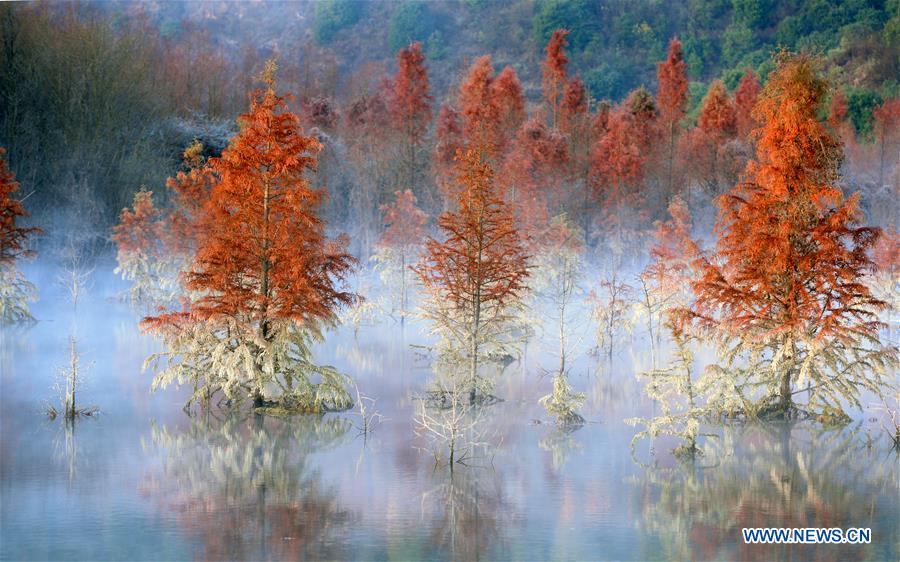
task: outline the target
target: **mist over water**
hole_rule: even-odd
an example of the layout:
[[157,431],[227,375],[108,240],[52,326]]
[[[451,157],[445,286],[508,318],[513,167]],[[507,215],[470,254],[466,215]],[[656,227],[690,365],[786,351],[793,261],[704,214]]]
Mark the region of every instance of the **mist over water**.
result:
[[[530,342],[523,359],[509,365],[497,379],[494,393],[504,400],[486,409],[484,439],[490,443],[451,475],[416,433],[413,420],[419,397],[433,374],[417,346],[427,344],[426,327],[413,321],[402,327],[386,317],[379,325],[337,329],[316,350],[316,359],[351,375],[385,420],[368,437],[360,436],[354,412],[281,418],[217,411],[189,416],[180,409],[188,394],[183,390],[149,391],[153,373],[142,372],[142,361],[159,346],[137,328],[140,314],[112,297],[124,287],[104,264],[97,264],[89,291],[74,310],[55,280],[60,271],[31,262],[22,269],[41,290],[33,309],[37,325],[0,330],[0,540],[0,558],[69,560],[314,559],[476,560],[631,559],[889,560],[900,556],[897,492],[900,473],[875,411],[854,412],[855,422],[842,429],[823,430],[812,424],[709,426],[706,452],[693,467],[679,465],[667,451],[677,443],[657,440],[653,457],[643,442],[631,456],[629,445],[636,430],[622,420],[654,412],[634,373],[651,365],[643,330],[619,338],[611,366],[604,355],[579,354],[569,373],[574,388],[587,394],[584,427],[566,434],[551,424],[537,399],[549,392],[554,358],[545,349],[553,342]],[[86,375],[79,403],[100,406],[101,414],[72,424],[45,419],[45,402],[57,401],[53,386],[58,366],[66,364],[70,334],[76,333]],[[871,545],[743,545],[740,528],[755,527],[872,527]]]

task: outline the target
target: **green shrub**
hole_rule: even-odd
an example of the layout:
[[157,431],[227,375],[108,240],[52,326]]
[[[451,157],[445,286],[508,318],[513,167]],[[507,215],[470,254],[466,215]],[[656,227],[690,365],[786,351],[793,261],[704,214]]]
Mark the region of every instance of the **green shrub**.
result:
[[390,18],[388,33],[388,40],[391,51],[395,52],[416,41],[426,41],[434,30],[434,20],[427,3],[419,1],[407,1],[397,6]]
[[549,40],[554,30],[561,28],[568,29],[570,33],[568,40],[572,51],[576,52],[585,48],[595,36],[601,33],[601,20],[596,10],[598,4],[585,0],[550,0],[539,3],[537,12],[532,21],[533,38],[541,50]]
[[440,60],[446,57],[447,51],[443,37],[440,31],[436,30],[428,37],[426,44],[426,55],[429,60]]
[[865,137],[871,134],[872,128],[872,111],[884,101],[879,94],[873,91],[864,89],[853,89],[848,92],[848,113],[858,135]]
[[730,65],[736,64],[743,56],[754,48],[756,41],[753,33],[750,28],[741,23],[734,22],[725,29],[723,36],[723,56],[726,62]]
[[326,44],[332,41],[337,32],[357,22],[362,11],[363,4],[362,0],[320,0],[315,4],[313,26],[314,38],[321,44]]
[[628,92],[628,85],[625,81],[625,73],[618,68],[606,63],[602,63],[596,67],[587,71],[584,77],[585,84],[592,96],[597,99],[611,99],[615,100],[620,99]]

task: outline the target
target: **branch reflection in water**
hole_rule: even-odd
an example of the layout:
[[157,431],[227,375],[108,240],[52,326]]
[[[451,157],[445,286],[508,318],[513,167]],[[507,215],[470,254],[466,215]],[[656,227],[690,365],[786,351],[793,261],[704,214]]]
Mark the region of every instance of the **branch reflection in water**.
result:
[[348,437],[349,421],[337,417],[299,416],[283,419],[251,414],[218,418],[208,415],[191,418],[189,427],[182,429],[153,425],[151,441],[142,445],[161,457],[161,470],[149,474],[142,486],[143,492],[154,497],[162,509],[173,511],[189,535],[196,536],[201,545],[196,557],[211,560],[234,559],[327,559],[346,558],[341,541],[336,539],[351,525],[355,515],[339,504],[336,490],[323,482],[320,472],[309,467],[308,456],[341,444]]
[[[782,559],[833,561],[863,559],[881,560],[898,559],[898,544],[878,537],[890,537],[900,517],[897,495],[898,467],[894,453],[867,439],[860,425],[826,431],[812,425],[751,425],[723,428],[718,439],[708,439],[696,460],[665,464],[662,458],[628,480],[637,487],[635,527],[660,541],[643,541],[646,551],[637,553],[637,558],[774,560]],[[842,528],[857,527],[873,529],[871,545],[742,544],[741,529],[758,527],[801,528],[813,527]]]

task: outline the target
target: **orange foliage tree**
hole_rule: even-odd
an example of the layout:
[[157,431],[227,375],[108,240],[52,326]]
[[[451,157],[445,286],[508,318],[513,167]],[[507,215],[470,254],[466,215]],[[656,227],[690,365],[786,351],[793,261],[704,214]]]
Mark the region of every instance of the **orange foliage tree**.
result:
[[[565,173],[571,185],[566,200],[572,219],[578,222],[584,232],[588,232],[592,212],[591,203],[591,154],[596,142],[606,131],[605,124],[598,124],[604,117],[608,118],[608,106],[600,103],[600,109],[595,115],[590,112],[588,95],[582,80],[576,76],[567,82],[560,111],[559,131],[568,139],[568,169]],[[606,114],[600,115],[605,108]]]
[[563,183],[565,179],[565,167],[568,159],[566,139],[556,131],[549,129],[537,119],[531,119],[523,125],[504,161],[502,183],[506,188],[510,200],[515,206],[519,227],[529,245],[540,245],[550,226],[550,217],[560,212],[563,201]]
[[[881,346],[877,313],[885,304],[873,297],[864,280],[874,266],[868,252],[879,237],[880,230],[859,226],[858,194],[845,199],[838,185],[841,147],[816,115],[827,89],[823,80],[818,77],[814,60],[807,56],[781,54],[757,105],[754,116],[763,124],[757,135],[757,157],[747,165],[746,179],[721,199],[717,246],[714,255],[698,259],[701,274],[693,285],[697,300],[690,315],[701,328],[712,329],[723,344],[725,366],[713,366],[719,377],[730,380],[733,401],[745,412],[790,417],[796,413],[793,397],[797,388],[810,387],[809,407],[817,406],[838,419],[844,418],[842,402],[858,405],[862,388],[881,394],[885,383],[884,374],[896,357],[896,350]],[[762,388],[762,401],[753,400],[753,391]]]
[[454,173],[455,165],[455,159],[457,152],[463,148],[464,142],[464,134],[458,111],[450,105],[443,104],[436,123],[435,136],[435,143],[432,155],[432,167],[438,186],[445,197],[449,196],[455,183]]
[[159,234],[170,254],[186,259],[196,248],[196,220],[208,199],[215,179],[210,169],[206,166],[202,154],[204,145],[195,140],[183,152],[184,170],[180,171],[173,177],[168,178],[166,185],[173,197],[173,207],[168,218],[169,224]]
[[17,220],[28,216],[21,202],[11,196],[20,186],[14,175],[9,169],[4,158],[5,149],[0,148],[0,265],[11,266],[18,257],[26,257],[33,254],[25,246],[28,236],[41,232],[39,228],[17,226]]
[[658,222],[654,233],[654,243],[650,250],[650,262],[638,277],[639,289],[638,303],[641,315],[646,318],[651,345],[651,359],[655,368],[661,336],[661,327],[666,324],[677,340],[681,335],[676,328],[671,313],[688,305],[690,298],[691,265],[696,256],[696,247],[691,239],[692,218],[687,205],[683,199],[676,197],[668,206],[670,220]]
[[501,150],[498,126],[498,111],[493,99],[492,85],[494,81],[494,73],[490,56],[486,55],[477,58],[471,66],[465,79],[460,87],[459,96],[460,111],[462,118],[464,131],[468,147],[476,147],[487,156],[494,158]]
[[703,103],[698,121],[697,127],[690,131],[683,139],[681,152],[685,161],[685,166],[690,172],[690,180],[696,181],[710,192],[716,194],[720,193],[719,186],[722,182],[723,177],[730,178],[726,144],[736,136],[736,111],[722,80],[716,80],[711,84]]
[[435,323],[435,331],[442,336],[444,359],[457,364],[468,364],[467,375],[462,383],[469,392],[469,402],[475,404],[478,391],[486,389],[479,374],[479,366],[485,356],[497,357],[498,351],[508,341],[512,308],[520,303],[526,289],[525,283],[529,273],[526,265],[528,258],[514,223],[513,216],[500,188],[495,181],[493,171],[477,150],[470,149],[458,156],[460,189],[456,193],[456,210],[443,213],[438,220],[438,226],[446,237],[443,241],[427,239],[424,259],[414,268],[431,299],[425,315]]
[[599,140],[592,156],[595,195],[602,201],[611,204],[627,198],[639,192],[641,183],[644,177],[656,122],[656,110],[652,99],[644,89],[633,91],[624,102],[609,114],[606,134]]
[[417,207],[417,199],[410,189],[395,192],[396,199],[393,203],[382,205],[383,221],[386,226],[378,245],[378,250],[372,259],[376,261],[381,272],[381,279],[393,290],[392,299],[393,306],[398,312],[403,323],[408,311],[408,267],[417,260],[419,252],[426,235],[427,214]]
[[507,149],[507,144],[525,117],[523,97],[517,75],[512,68],[506,67],[495,77],[490,56],[486,55],[475,59],[460,87],[458,98],[466,144],[467,148],[476,148],[489,160],[494,161],[501,157]]
[[564,29],[555,29],[545,49],[545,58],[541,65],[542,71],[542,87],[544,99],[548,109],[547,120],[551,128],[559,127],[561,108],[564,98],[567,79],[567,68],[569,60],[565,53],[569,31]]
[[402,159],[401,182],[406,185],[415,192],[421,192],[422,186],[421,172],[428,168],[424,161],[427,154],[423,154],[425,135],[432,119],[431,98],[429,91],[429,81],[421,42],[416,42],[399,51],[397,58],[398,69],[393,81],[393,95],[391,101],[391,112],[394,125],[399,133]]
[[631,93],[627,99],[610,113],[606,126],[606,131],[596,144],[592,154],[591,187],[594,198],[602,210],[598,219],[598,226],[617,259],[621,258],[626,248],[635,246],[640,229],[641,213],[639,206],[645,194],[643,189],[646,172],[652,153],[652,143],[657,126],[657,115],[653,99],[645,89],[641,88]]
[[339,288],[355,261],[344,250],[345,240],[329,240],[325,234],[325,225],[316,212],[326,193],[311,187],[307,173],[315,169],[316,154],[322,147],[316,139],[302,134],[297,116],[286,109],[286,98],[274,92],[275,63],[270,60],[262,77],[267,88],[253,93],[250,109],[238,119],[242,128],[219,158],[209,160],[208,166],[215,179],[209,196],[194,218],[197,246],[193,262],[184,274],[185,289],[195,292],[182,310],[144,319],[143,327],[164,337],[171,350],[154,358],[167,358],[167,367],[155,378],[154,387],[191,381],[196,385],[194,399],[208,400],[213,393],[221,391],[228,400],[240,400],[248,393],[256,406],[271,405],[265,395],[273,387],[281,388],[280,406],[313,411],[347,407],[351,404],[344,377],[331,368],[312,365],[308,341],[321,336],[321,327],[334,322],[338,308],[353,303],[356,296]]
[[498,133],[500,138],[508,139],[514,136],[526,118],[525,107],[525,102],[518,76],[512,67],[506,66],[497,76],[491,85],[491,94],[492,102],[496,108],[498,124]]
[[848,112],[848,100],[842,89],[835,89],[832,94],[829,109],[828,124],[836,131],[846,120]]
[[133,284],[126,295],[133,303],[143,303],[151,306],[168,304],[174,297],[177,286],[178,262],[163,242],[168,239],[167,231],[173,220],[164,215],[163,211],[154,205],[152,192],[142,188],[135,194],[132,208],[124,208],[120,214],[120,221],[113,229],[112,239],[117,247],[117,266],[114,272]]
[[353,101],[344,113],[344,137],[347,149],[346,162],[354,173],[356,185],[348,195],[348,214],[353,222],[354,229],[351,233],[359,255],[368,256],[375,244],[381,229],[378,207],[388,201],[396,187],[396,151],[384,149],[394,146],[390,102],[393,95],[390,80],[383,80],[373,92],[365,94]]
[[758,78],[751,68],[747,68],[738,85],[734,92],[736,115],[736,124],[738,136],[742,139],[747,139],[752,131],[760,126],[753,113],[761,87]]
[[679,124],[685,114],[687,100],[688,82],[685,63],[682,51],[682,44],[677,38],[673,38],[669,44],[667,59],[657,65],[658,92],[656,98],[660,122],[660,128],[665,131],[666,139],[666,154],[665,158],[666,174],[666,188],[668,194],[672,194],[674,187],[674,169],[676,142],[679,130]]
[[24,279],[14,266],[17,258],[30,256],[34,254],[26,246],[28,237],[41,232],[39,228],[18,226],[17,221],[28,216],[21,202],[11,196],[19,189],[19,184],[15,179],[14,175],[8,168],[4,158],[5,149],[0,148],[0,324],[24,322],[34,320],[27,308],[28,300],[33,300],[34,286]]

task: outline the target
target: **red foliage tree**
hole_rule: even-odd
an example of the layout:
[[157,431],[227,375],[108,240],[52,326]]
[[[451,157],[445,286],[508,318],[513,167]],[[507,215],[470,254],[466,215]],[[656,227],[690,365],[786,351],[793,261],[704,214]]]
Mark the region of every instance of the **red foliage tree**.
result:
[[[590,185],[591,165],[591,154],[597,139],[605,133],[605,120],[601,126],[597,121],[608,119],[608,106],[602,103],[597,114],[592,115],[589,110],[589,100],[583,81],[577,76],[567,82],[561,106],[559,129],[568,139],[568,169],[566,173],[571,185],[571,191],[566,202],[572,213],[571,218],[579,223],[584,231],[588,231],[591,213],[590,205],[591,191]],[[605,116],[599,113],[605,109]]]
[[569,31],[564,29],[557,29],[553,33],[545,49],[546,56],[542,64],[542,87],[544,99],[549,112],[547,119],[551,128],[556,128],[559,124],[561,106],[564,98],[564,92],[567,81],[567,66],[569,61],[565,53]]
[[671,194],[674,188],[676,139],[679,131],[678,127],[685,114],[687,101],[688,81],[686,71],[686,64],[683,57],[681,42],[676,38],[672,38],[669,44],[667,59],[657,64],[658,93],[656,97],[657,107],[659,111],[660,128],[665,131],[666,141],[665,171],[667,192]]
[[490,56],[486,55],[476,59],[470,68],[466,77],[460,87],[459,96],[460,111],[463,122],[463,128],[469,149],[475,147],[488,157],[493,158],[499,154],[501,142],[499,137],[498,110],[493,93],[494,73]]
[[[278,327],[288,325],[315,332],[320,324],[333,321],[338,308],[354,302],[355,296],[338,288],[355,261],[344,250],[344,240],[329,240],[317,211],[325,196],[324,191],[311,188],[307,173],[315,169],[316,154],[322,147],[316,139],[302,134],[298,117],[286,109],[286,98],[274,91],[274,63],[269,62],[263,76],[268,88],[253,93],[249,111],[239,118],[241,127],[220,158],[210,159],[208,166],[215,179],[209,196],[194,217],[197,247],[192,266],[184,275],[186,288],[200,294],[189,303],[187,310],[144,319],[144,326],[153,331],[182,330],[188,325],[233,321],[253,332],[260,342],[272,342]],[[261,403],[263,394],[263,381],[256,380],[251,390],[255,403]]]
[[395,201],[391,204],[381,206],[386,227],[381,237],[381,244],[393,247],[415,246],[421,244],[426,233],[425,229],[428,219],[428,215],[416,206],[417,199],[410,189],[395,192]]
[[667,59],[657,64],[658,91],[656,100],[660,115],[660,120],[665,124],[676,124],[684,117],[687,102],[688,82],[686,71],[686,64],[683,57],[682,44],[678,38],[672,38],[669,44]]
[[828,123],[832,128],[836,130],[846,121],[848,110],[848,100],[842,89],[835,89],[831,97],[829,110]]
[[152,192],[142,189],[135,194],[133,205],[131,209],[127,208],[122,209],[119,223],[113,227],[112,239],[120,253],[137,253],[149,255],[156,255],[163,251],[162,245],[160,243],[166,226],[163,221],[163,213],[154,204],[152,198]]
[[[650,262],[641,274],[641,304],[647,317],[649,332],[651,336],[651,353],[655,357],[662,324],[664,323],[677,335],[679,327],[670,313],[686,306],[692,278],[692,264],[699,255],[699,250],[691,238],[692,218],[686,202],[677,196],[670,204],[668,208],[670,219],[666,221],[659,221],[654,232],[654,243],[650,249]],[[654,336],[654,321],[656,331]]]
[[24,257],[33,254],[25,246],[28,236],[41,232],[40,228],[16,226],[17,220],[29,216],[20,201],[12,198],[12,194],[20,188],[19,183],[15,181],[15,176],[8,168],[4,158],[5,149],[0,148],[0,265],[11,266],[18,257]]
[[383,221],[386,226],[379,242],[380,246],[393,252],[400,277],[400,303],[401,322],[405,319],[407,308],[407,268],[417,257],[418,251],[426,235],[427,214],[417,207],[417,199],[410,189],[395,192],[395,201],[390,204],[382,205],[381,210],[384,215]]
[[209,197],[214,179],[202,156],[203,145],[195,140],[183,153],[185,170],[178,172],[174,178],[170,177],[165,184],[174,195],[174,204],[169,219],[169,226],[159,233],[168,251],[172,254],[186,256],[192,253],[196,247],[196,219]]
[[653,102],[646,90],[640,89],[631,93],[624,103],[610,113],[606,126],[607,130],[597,144],[592,156],[592,169],[594,193],[601,200],[611,204],[617,203],[639,191],[639,185],[643,179],[653,137],[656,113]]
[[176,294],[179,258],[184,257],[185,253],[171,254],[171,250],[186,248],[190,242],[177,238],[174,227],[184,215],[169,216],[153,204],[152,192],[142,188],[135,194],[132,208],[125,208],[121,211],[119,224],[114,225],[112,239],[117,247],[117,268],[113,271],[132,283],[128,295],[133,302],[155,307],[170,302]]
[[455,183],[455,156],[464,146],[464,133],[458,111],[450,105],[444,104],[438,117],[435,133],[435,143],[432,156],[432,164],[438,185],[445,196],[449,196]]
[[419,176],[423,168],[420,155],[425,135],[432,119],[431,98],[429,91],[429,81],[421,42],[416,42],[399,51],[397,58],[398,69],[393,81],[393,91],[391,111],[395,126],[400,134],[404,169],[402,175],[405,184],[415,191],[420,188]]
[[879,392],[879,373],[889,356],[879,349],[877,311],[883,307],[861,280],[874,265],[867,253],[879,237],[878,229],[859,227],[858,194],[846,199],[837,185],[841,146],[817,118],[817,110],[827,89],[816,73],[812,58],[782,54],[756,107],[755,115],[763,124],[757,135],[758,158],[747,165],[746,180],[721,199],[716,254],[700,264],[702,275],[693,285],[696,296],[694,315],[702,327],[715,328],[718,335],[735,346],[731,354],[744,350],[750,355],[749,384],[762,384],[766,389],[767,409],[791,416],[793,385],[808,379],[815,385],[814,399],[839,412],[842,399],[856,404],[860,387]]
[[559,123],[559,130],[566,134],[573,135],[578,127],[583,123],[588,112],[588,96],[583,81],[577,76],[568,81],[564,89],[562,99],[560,104]]
[[343,137],[347,147],[347,162],[354,171],[357,178],[355,187],[348,195],[347,205],[355,223],[354,242],[358,244],[360,255],[368,255],[374,245],[380,232],[380,218],[377,211],[380,204],[386,203],[396,188],[396,152],[384,148],[394,146],[392,135],[394,131],[390,111],[390,103],[393,96],[392,85],[389,80],[383,80],[373,92],[365,94],[353,101],[345,114]]
[[738,136],[742,139],[747,139],[752,131],[760,125],[754,116],[753,113],[761,87],[758,78],[751,68],[747,68],[738,85],[734,93],[736,112],[736,123]]
[[608,130],[609,118],[612,107],[609,101],[604,100],[599,103],[595,112],[591,120],[591,126],[594,133],[598,138],[602,137]]
[[329,132],[333,131],[339,120],[339,115],[334,103],[330,98],[322,96],[316,96],[303,103],[304,115],[307,123],[311,126],[323,131]]
[[449,306],[450,310],[441,314],[438,321],[454,324],[450,331],[464,335],[459,343],[465,347],[469,368],[468,381],[471,403],[475,403],[479,362],[483,347],[492,337],[497,337],[496,330],[503,321],[508,307],[520,299],[526,290],[525,282],[528,276],[527,256],[515,226],[512,212],[494,178],[492,169],[477,150],[470,149],[459,155],[460,185],[456,199],[458,209],[441,215],[437,224],[446,237],[442,242],[431,238],[427,239],[425,258],[414,269],[433,298]]
[[605,235],[605,241],[613,252],[614,267],[620,266],[619,261],[627,250],[636,248],[642,235],[642,224],[647,214],[642,208],[645,195],[643,188],[647,170],[654,157],[653,144],[657,129],[656,111],[652,96],[642,87],[631,93],[626,100],[610,113],[607,123],[607,131],[596,144],[591,157],[591,192],[601,210],[595,221],[600,233]]
[[685,166],[691,173],[691,179],[698,181],[711,192],[718,193],[722,173],[728,171],[723,169],[723,164],[726,159],[724,153],[727,149],[726,143],[736,135],[736,111],[723,82],[717,79],[710,86],[702,106],[697,127],[689,132],[683,139],[681,152],[685,160]]
[[491,85],[492,102],[496,108],[498,123],[498,136],[502,144],[498,148],[498,152],[502,153],[505,148],[506,140],[512,138],[525,120],[525,103],[520,82],[514,69],[510,66],[506,66],[497,76]]
[[515,206],[518,218],[518,224],[525,240],[534,244],[540,244],[542,237],[550,226],[550,217],[561,211],[565,195],[562,191],[565,178],[565,167],[568,159],[566,139],[560,133],[549,129],[537,119],[531,119],[525,123],[519,132],[504,162],[501,184],[506,187],[510,200]]
[[709,134],[725,137],[733,136],[736,132],[736,111],[723,82],[715,79],[711,85],[704,100],[698,120],[698,127]]

